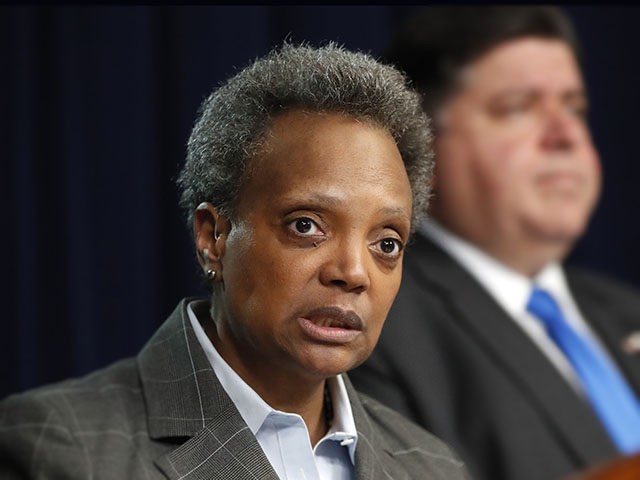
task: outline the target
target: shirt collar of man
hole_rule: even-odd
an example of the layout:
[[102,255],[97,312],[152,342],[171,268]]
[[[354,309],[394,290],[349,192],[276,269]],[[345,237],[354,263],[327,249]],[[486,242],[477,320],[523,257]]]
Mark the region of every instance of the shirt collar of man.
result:
[[571,313],[575,309],[564,273],[560,265],[556,262],[548,263],[538,274],[535,278],[531,279],[511,269],[469,242],[457,236],[444,228],[432,218],[423,222],[420,227],[421,232],[436,243],[465,267],[512,317],[519,317],[525,310],[534,284],[547,290],[556,298],[563,310],[568,309]]
[[571,294],[563,268],[558,262],[548,263],[533,280],[509,268],[471,243],[447,230],[433,219],[427,219],[420,226],[420,231],[438,245],[466,268],[508,314],[513,318],[531,335],[537,336],[546,335],[540,322],[528,313],[526,307],[534,285],[543,288],[552,294],[565,314],[568,323],[579,332],[595,339],[594,335],[581,314]]
[[[256,435],[269,415],[292,415],[274,409],[265,402],[228,364],[220,355],[204,331],[192,308],[190,303],[187,310],[194,332],[222,386],[233,402],[253,434]],[[355,449],[358,437],[351,407],[345,385],[341,375],[328,379],[328,385],[331,396],[333,408],[333,420],[329,430],[318,445],[326,440],[333,441],[339,441],[342,445],[347,447],[352,464],[355,465]]]

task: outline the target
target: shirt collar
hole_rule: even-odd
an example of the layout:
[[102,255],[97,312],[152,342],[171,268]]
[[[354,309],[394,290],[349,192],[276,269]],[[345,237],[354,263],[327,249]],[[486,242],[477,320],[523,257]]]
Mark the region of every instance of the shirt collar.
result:
[[566,278],[563,270],[558,263],[551,263],[544,267],[538,275],[533,280],[536,285],[547,290],[557,297],[564,298],[571,295],[570,293]]
[[346,446],[352,462],[355,466],[355,452],[358,436],[352,411],[347,392],[342,375],[338,375],[327,380],[330,391],[334,413],[334,417],[330,428],[324,438],[332,440],[340,441],[341,445]]
[[526,308],[531,292],[534,283],[546,289],[559,298],[565,298],[570,297],[569,291],[563,271],[558,263],[552,262],[544,267],[535,278],[531,279],[513,270],[486,253],[476,246],[447,230],[431,218],[420,224],[420,231],[447,252],[466,268],[476,279],[498,302],[513,317],[520,315]]
[[[192,308],[192,304],[188,304],[187,309],[188,315],[195,334],[207,357],[220,383],[233,402],[249,428],[255,436],[268,416],[273,413],[291,415],[272,408],[236,373],[220,355],[204,331]],[[342,445],[347,446],[352,462],[355,466],[355,448],[357,441],[357,432],[349,399],[342,375],[338,375],[328,379],[328,385],[331,396],[334,416],[330,429],[321,441],[326,439],[340,441]]]
[[564,315],[567,322],[576,330],[591,337],[596,341],[598,341],[596,336],[585,320],[571,293],[565,273],[561,266],[557,263],[548,264],[534,279],[532,283],[548,291],[555,299]]
[[430,238],[465,267],[474,277],[498,302],[512,316],[519,315],[528,300],[531,290],[531,281],[526,277],[510,269],[469,242],[451,233],[433,220],[429,219],[420,225],[421,232]]
[[506,312],[540,348],[561,373],[571,384],[578,393],[582,393],[582,388],[575,372],[562,353],[548,336],[540,320],[526,310],[533,286],[536,285],[550,292],[564,314],[566,321],[577,331],[591,339],[605,350],[586,322],[571,294],[563,268],[556,262],[548,263],[532,280],[510,269],[475,246],[450,232],[432,220],[427,220],[420,227],[421,232],[437,244],[472,274],[480,284]]

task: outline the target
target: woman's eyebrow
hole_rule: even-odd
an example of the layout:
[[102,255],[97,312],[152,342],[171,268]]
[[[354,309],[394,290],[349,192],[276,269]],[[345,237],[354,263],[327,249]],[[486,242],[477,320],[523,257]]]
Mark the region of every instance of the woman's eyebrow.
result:
[[341,198],[341,195],[335,195],[317,192],[306,194],[298,194],[290,196],[284,196],[283,201],[288,203],[304,205],[326,205],[334,207],[340,206],[346,202],[346,200]]
[[[348,200],[341,198],[343,196],[316,192],[306,195],[299,195],[288,197],[284,196],[284,201],[288,203],[304,205],[326,205],[334,207],[340,206],[345,204]],[[377,211],[382,215],[402,218],[404,220],[410,221],[411,214],[401,207],[397,206],[383,206]]]

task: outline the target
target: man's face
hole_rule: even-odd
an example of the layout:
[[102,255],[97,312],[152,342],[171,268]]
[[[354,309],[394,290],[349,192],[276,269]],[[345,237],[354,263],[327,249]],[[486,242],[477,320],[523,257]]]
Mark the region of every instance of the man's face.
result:
[[542,258],[549,255],[563,255],[585,228],[600,191],[600,166],[585,120],[586,98],[579,68],[570,49],[564,42],[530,37],[503,43],[470,64],[462,73],[462,88],[440,109],[437,120],[435,196],[432,215],[448,228],[519,270],[527,270],[519,259],[528,255],[533,258],[540,254],[542,263],[558,258]]
[[218,317],[219,350],[232,366],[252,384],[251,377],[259,382],[271,378],[324,378],[348,370],[365,360],[377,341],[385,318],[400,285],[403,247],[409,236],[412,201],[410,184],[399,152],[392,137],[379,128],[338,115],[292,111],[275,118],[266,138],[265,146],[252,162],[250,177],[243,183],[235,221],[225,242],[221,260],[224,289],[221,296],[223,309]]

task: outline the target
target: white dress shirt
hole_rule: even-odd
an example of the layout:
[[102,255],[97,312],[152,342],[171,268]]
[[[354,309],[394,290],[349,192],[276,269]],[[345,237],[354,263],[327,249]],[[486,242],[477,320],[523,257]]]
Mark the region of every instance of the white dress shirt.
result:
[[307,428],[301,416],[273,409],[233,370],[219,354],[201,326],[190,304],[187,309],[190,320],[197,338],[222,386],[233,402],[257,440],[281,480],[355,480],[355,448],[357,440],[357,432],[344,382],[340,375],[328,380],[334,414],[329,432],[312,448]]
[[578,333],[594,342],[605,356],[611,357],[585,320],[571,294],[562,267],[556,262],[548,264],[532,279],[525,276],[511,269],[469,242],[451,233],[432,219],[428,219],[421,224],[420,231],[457,260],[485,289],[513,320],[531,339],[562,375],[579,394],[584,394],[579,378],[564,354],[549,337],[540,320],[528,312],[526,307],[534,285],[545,289],[553,296],[563,313],[568,324]]

